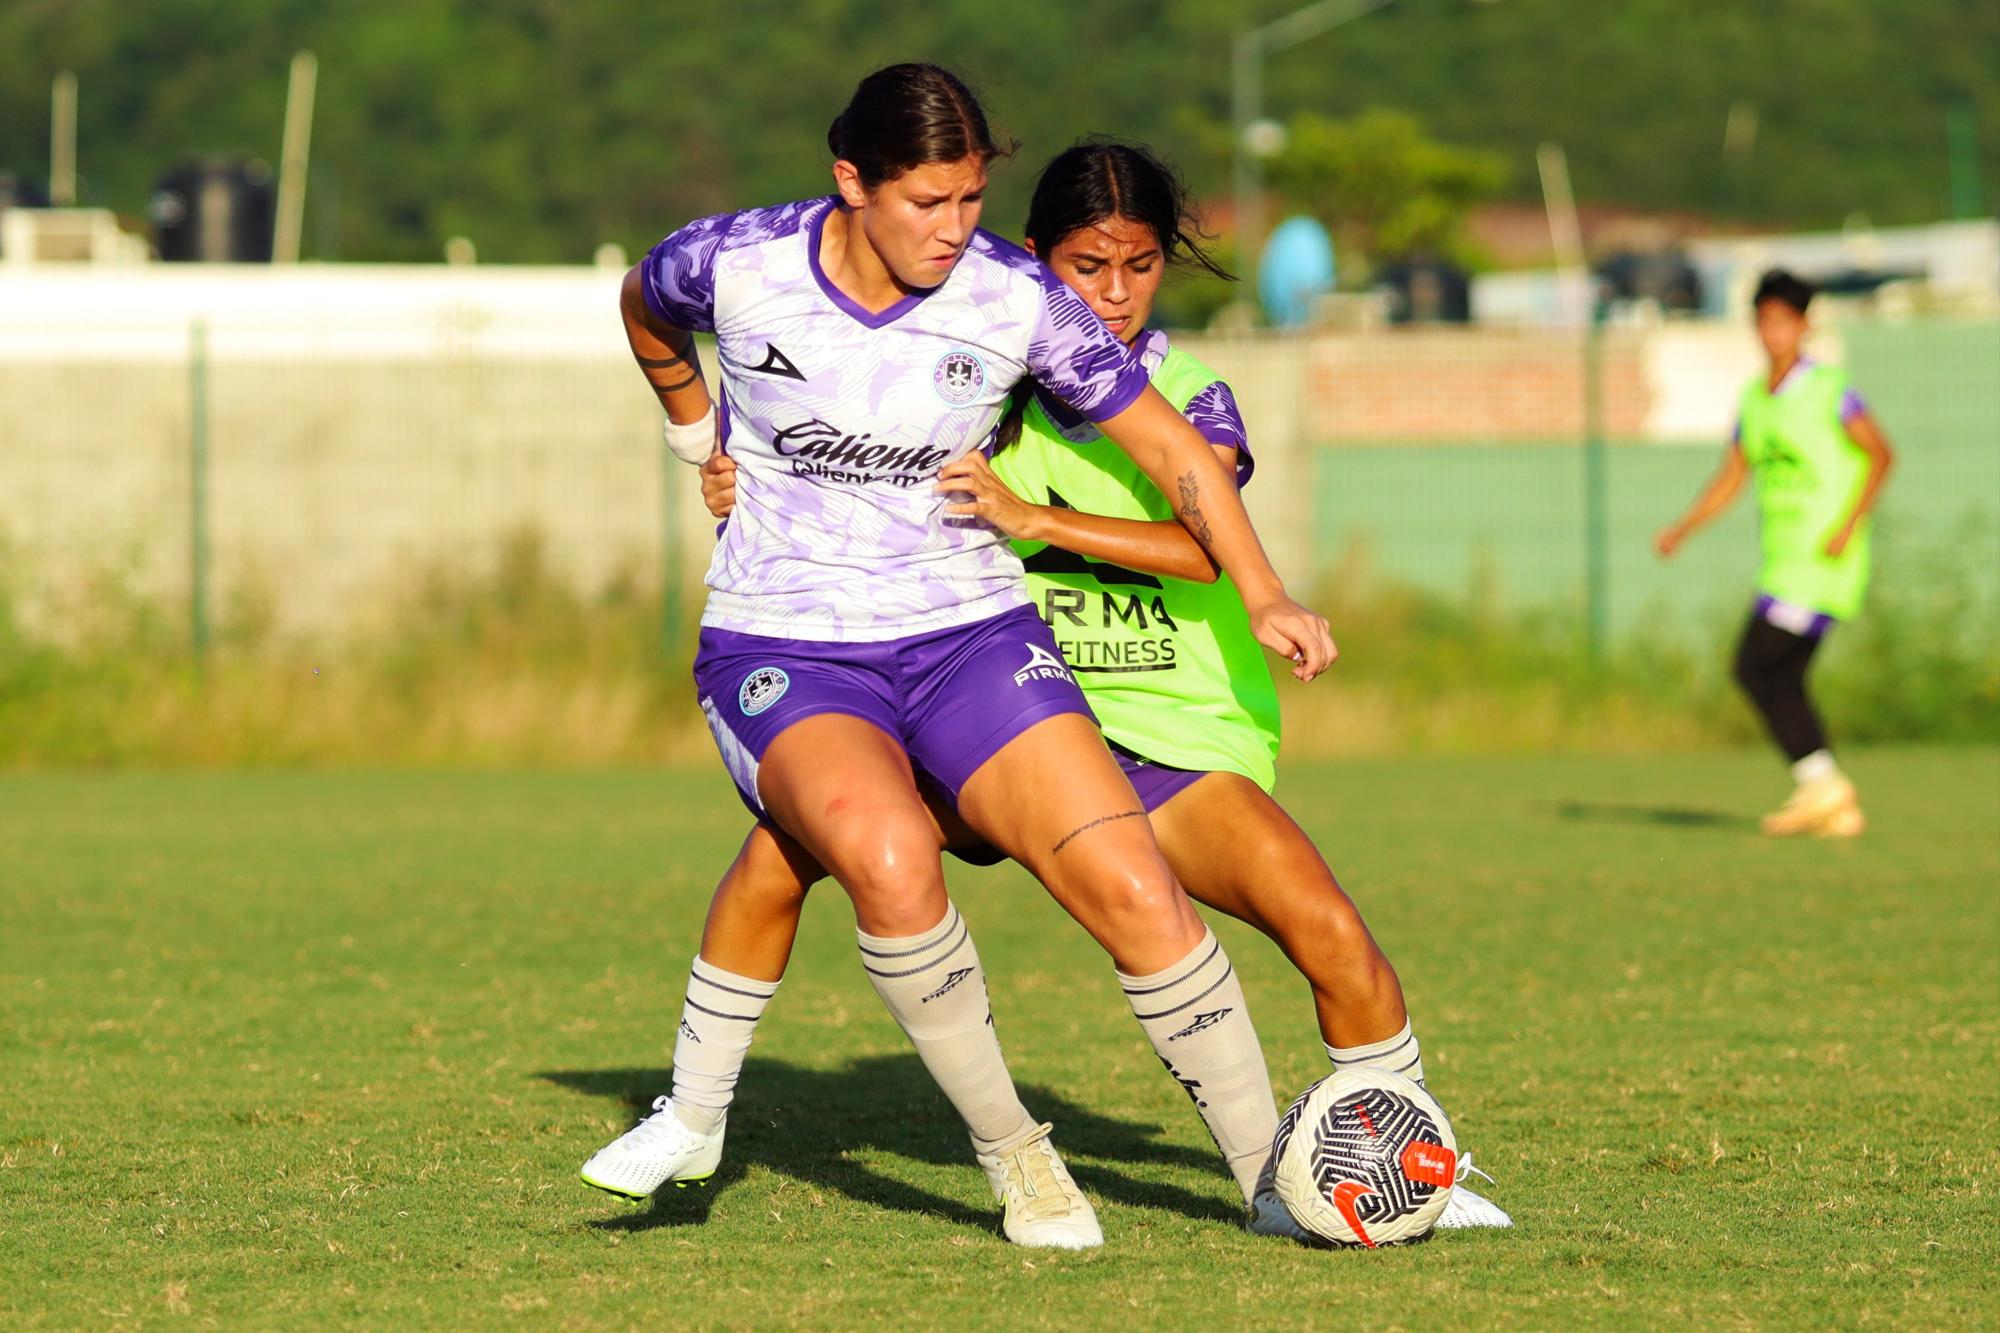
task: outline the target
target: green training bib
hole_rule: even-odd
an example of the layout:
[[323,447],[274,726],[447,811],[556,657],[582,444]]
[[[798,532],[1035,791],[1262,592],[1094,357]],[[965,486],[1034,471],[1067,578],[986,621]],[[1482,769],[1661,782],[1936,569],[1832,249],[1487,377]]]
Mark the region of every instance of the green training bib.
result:
[[1868,471],[1868,457],[1848,437],[1840,414],[1848,380],[1839,368],[1820,364],[1800,364],[1772,394],[1761,376],[1746,386],[1740,402],[1740,447],[1754,478],[1759,509],[1762,558],[1759,587],[1765,594],[1844,620],[1859,611],[1870,571],[1870,520],[1861,521],[1840,558],[1825,556],[1824,547],[1849,512]]
[[[1208,585],[1129,570],[1036,542],[1015,542],[1035,606],[1051,629],[1110,741],[1142,758],[1176,768],[1237,773],[1271,790],[1281,724],[1276,690],[1241,600],[1226,573]],[[1172,506],[1123,450],[1087,423],[1065,433],[1036,400],[1029,403],[1020,440],[994,457],[993,467],[1010,488],[1030,502],[1122,519],[1174,521]],[[1169,345],[1151,383],[1179,410],[1220,377],[1193,357]]]

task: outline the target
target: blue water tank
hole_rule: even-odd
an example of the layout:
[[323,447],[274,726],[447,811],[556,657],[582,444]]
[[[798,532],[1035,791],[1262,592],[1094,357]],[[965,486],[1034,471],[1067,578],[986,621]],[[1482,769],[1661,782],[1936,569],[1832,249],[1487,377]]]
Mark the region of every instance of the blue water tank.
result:
[[1334,290],[1336,273],[1334,246],[1325,226],[1309,216],[1295,216],[1280,222],[1268,239],[1257,267],[1257,292],[1267,321],[1277,328],[1299,328],[1309,322],[1316,299]]

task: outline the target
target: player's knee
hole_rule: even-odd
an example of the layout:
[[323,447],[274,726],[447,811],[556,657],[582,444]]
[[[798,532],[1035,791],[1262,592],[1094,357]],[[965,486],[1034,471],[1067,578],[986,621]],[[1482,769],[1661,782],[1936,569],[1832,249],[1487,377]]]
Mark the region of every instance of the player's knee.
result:
[[893,819],[883,825],[860,829],[828,850],[838,878],[851,897],[863,929],[872,934],[892,937],[919,934],[935,925],[942,913],[945,895],[935,833],[922,821]]
[[1102,925],[1098,932],[1115,956],[1131,945],[1146,944],[1151,952],[1162,948],[1184,952],[1198,945],[1204,929],[1197,914],[1163,862],[1156,865],[1123,865],[1099,870],[1088,887],[1089,898]]
[[1322,883],[1306,887],[1293,880],[1293,886],[1266,914],[1266,929],[1286,953],[1311,974],[1315,966],[1348,969],[1366,966],[1382,957],[1359,911],[1345,893],[1329,877]]

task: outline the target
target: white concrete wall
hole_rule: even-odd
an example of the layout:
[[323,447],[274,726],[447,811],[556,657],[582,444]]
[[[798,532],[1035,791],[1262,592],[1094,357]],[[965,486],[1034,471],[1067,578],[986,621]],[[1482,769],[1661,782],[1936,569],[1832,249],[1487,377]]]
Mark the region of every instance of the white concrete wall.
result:
[[[617,274],[584,269],[536,270],[353,267],[88,269],[46,267],[0,272],[0,532],[44,591],[74,593],[78,580],[115,567],[147,595],[183,600],[189,590],[193,326],[207,328],[212,585],[221,604],[237,589],[265,589],[284,628],[325,631],[350,624],[427,565],[490,561],[508,532],[539,530],[557,567],[588,589],[635,570],[646,580],[660,567],[670,506],[654,401],[631,365],[615,313]],[[671,515],[697,579],[709,545],[690,476],[675,476]]]
[[[510,532],[538,531],[556,567],[582,589],[597,590],[626,575],[652,587],[672,556],[688,585],[697,585],[713,543],[692,472],[664,457],[655,402],[632,367],[615,312],[617,272],[585,269],[312,266],[0,267],[0,540],[43,595],[31,607],[76,606],[86,579],[110,570],[144,595],[183,604],[189,588],[193,327],[207,329],[211,585],[218,609],[243,589],[265,593],[283,629],[335,632],[365,619],[427,567],[490,563]],[[1259,474],[1245,497],[1281,573],[1301,581],[1312,571],[1314,341],[1310,337],[1185,338],[1184,344],[1232,381],[1251,430]],[[1644,335],[1645,438],[1713,442],[1726,432],[1737,385],[1756,355],[1741,327],[1672,325]],[[1382,374],[1422,357],[1423,331],[1379,331]],[[1482,424],[1462,412],[1469,440]]]

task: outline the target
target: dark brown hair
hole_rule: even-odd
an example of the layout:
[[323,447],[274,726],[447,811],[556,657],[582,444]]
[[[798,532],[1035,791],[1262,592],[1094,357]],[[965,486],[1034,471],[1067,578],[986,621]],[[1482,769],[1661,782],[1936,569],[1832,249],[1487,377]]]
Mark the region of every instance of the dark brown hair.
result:
[[997,146],[980,103],[963,81],[943,67],[925,63],[904,63],[881,68],[862,79],[846,107],[830,125],[826,141],[835,158],[853,163],[864,186],[871,190],[920,165],[978,157],[982,163],[1011,154],[1015,145]]
[[1195,264],[1222,278],[1232,278],[1206,251],[1198,239],[1202,234],[1185,185],[1173,168],[1142,145],[1105,137],[1091,137],[1065,150],[1042,168],[1032,197],[1025,232],[1044,262],[1070,234],[1118,215],[1151,229],[1168,261]]
[[[1222,278],[1233,280],[1196,238],[1203,236],[1185,185],[1173,168],[1142,145],[1099,136],[1080,141],[1051,160],[1039,175],[1031,202],[1025,232],[1044,264],[1067,236],[1117,215],[1151,229],[1168,262],[1195,264]],[[1014,385],[990,449],[996,454],[1018,442],[1034,384],[1026,378]]]
[[1768,300],[1780,301],[1803,317],[1816,292],[1812,284],[1784,269],[1772,269],[1762,274],[1753,298],[1753,309]]

